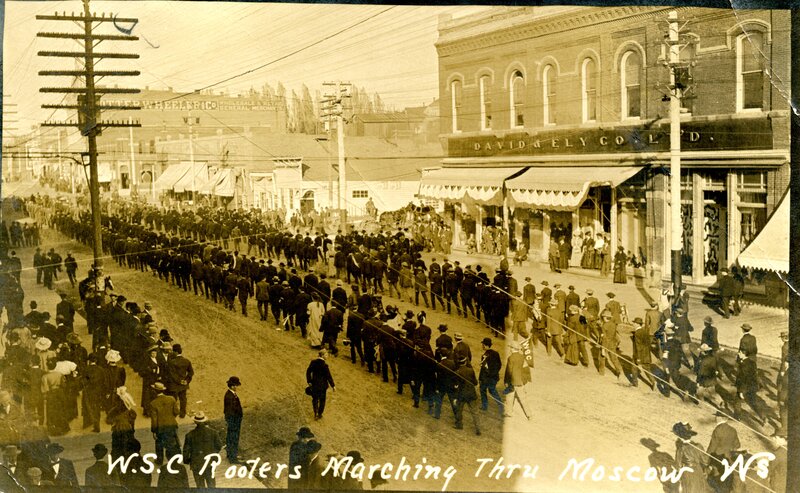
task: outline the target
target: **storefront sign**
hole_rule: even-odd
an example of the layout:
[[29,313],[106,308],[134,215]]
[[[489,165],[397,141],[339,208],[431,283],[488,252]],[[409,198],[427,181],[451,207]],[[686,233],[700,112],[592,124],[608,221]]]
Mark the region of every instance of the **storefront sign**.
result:
[[[499,136],[455,137],[448,139],[448,157],[476,157],[575,154],[657,152],[669,151],[669,124],[649,127],[642,126],[620,127],[607,130],[600,128],[544,131],[532,133],[522,132]],[[717,150],[763,150],[772,148],[772,132],[770,119],[745,119],[720,121],[683,123],[681,134],[681,148],[686,151]]]
[[128,105],[139,105],[144,110],[180,111],[195,110],[241,111],[274,111],[273,107],[264,104],[256,101],[244,100],[240,101],[232,100],[198,100],[176,99],[167,101],[157,100],[143,100],[139,101],[131,100],[114,100],[113,103]]

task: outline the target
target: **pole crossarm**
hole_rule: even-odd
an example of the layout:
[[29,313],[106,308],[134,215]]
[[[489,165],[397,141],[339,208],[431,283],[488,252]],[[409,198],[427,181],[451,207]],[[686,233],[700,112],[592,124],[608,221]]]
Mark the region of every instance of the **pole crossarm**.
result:
[[[89,74],[88,71],[82,70],[46,70],[37,72],[39,76],[76,76],[85,77]],[[95,76],[137,76],[141,75],[141,72],[137,70],[120,70],[116,71],[108,70],[99,70],[93,72]]]
[[[115,105],[105,104],[101,105],[99,104],[94,107],[99,110],[139,110],[143,107],[136,105]],[[71,104],[43,104],[40,106],[44,109],[71,109],[84,110],[86,106]]]
[[128,18],[114,17],[110,15],[101,14],[101,16],[97,16],[96,14],[88,15],[76,15],[72,12],[69,16],[65,13],[60,14],[56,13],[53,15],[37,15],[35,19],[40,20],[74,21],[87,22],[85,21],[96,22],[115,22],[113,21],[124,23],[138,23],[139,19],[135,18]]
[[[141,127],[141,123],[137,121],[138,122],[110,121],[102,121],[96,123],[96,127]],[[69,127],[83,127],[84,125],[78,122],[74,121],[66,121],[64,122],[46,122],[42,123],[43,126],[62,127],[64,126]]]
[[47,38],[68,39],[82,40],[115,41],[135,41],[139,40],[139,36],[119,35],[93,34],[87,37],[85,34],[71,33],[45,32],[37,33],[37,37]]
[[73,58],[83,58],[87,57],[94,58],[104,58],[127,59],[139,59],[139,54],[123,53],[108,53],[94,52],[90,54],[83,52],[52,51],[39,51],[37,56],[47,56]]
[[[87,93],[89,88],[82,87],[42,87],[39,91],[43,93]],[[131,88],[94,88],[93,91],[97,94],[137,94],[141,92],[141,89]]]

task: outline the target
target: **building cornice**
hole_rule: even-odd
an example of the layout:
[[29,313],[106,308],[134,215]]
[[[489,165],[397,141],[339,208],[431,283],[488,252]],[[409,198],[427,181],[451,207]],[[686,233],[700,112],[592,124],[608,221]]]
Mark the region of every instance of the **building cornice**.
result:
[[[440,56],[445,56],[482,49],[497,45],[518,42],[528,39],[550,35],[572,30],[586,26],[595,25],[623,20],[640,20],[649,18],[659,13],[665,13],[672,10],[685,11],[691,7],[659,7],[621,6],[604,8],[588,8],[578,12],[572,11],[550,17],[539,18],[524,11],[512,11],[521,17],[520,23],[506,28],[494,29],[492,20],[486,23],[486,31],[458,38],[456,34],[448,36],[448,31],[456,31],[464,26],[449,28],[440,33],[440,40],[435,44]],[[529,17],[531,21],[525,22],[524,17]]]

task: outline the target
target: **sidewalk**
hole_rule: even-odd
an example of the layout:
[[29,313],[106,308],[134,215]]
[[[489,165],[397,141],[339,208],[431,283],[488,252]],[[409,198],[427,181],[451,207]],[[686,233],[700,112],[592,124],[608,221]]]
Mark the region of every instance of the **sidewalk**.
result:
[[[644,317],[645,310],[649,307],[650,300],[659,298],[661,291],[645,287],[647,280],[628,278],[628,284],[614,284],[612,274],[605,278],[601,277],[599,271],[574,268],[559,273],[551,272],[547,264],[537,262],[527,261],[521,266],[511,265],[510,269],[521,291],[525,283],[524,278],[530,276],[538,292],[542,289],[541,280],[548,280],[551,290],[556,282],[562,283],[562,288],[566,293],[568,285],[574,285],[582,300],[585,296],[586,289],[593,289],[602,307],[610,299],[605,295],[609,292],[614,292],[618,301],[627,306],[629,318]],[[692,334],[694,341],[699,341],[704,325],[703,321],[706,316],[711,316],[718,331],[718,338],[721,346],[737,349],[742,335],[741,325],[748,322],[753,328],[751,332],[758,340],[759,356],[780,359],[782,342],[779,338],[780,331],[788,330],[788,310],[779,308],[750,304],[744,305],[740,316],[724,319],[721,315],[702,303],[702,299],[692,296],[690,300],[688,317],[695,330]],[[451,262],[458,260],[463,268],[467,265],[481,265],[483,270],[492,278],[495,270],[499,265],[499,258],[482,254],[469,255],[462,251],[455,250],[448,257]],[[433,257],[441,264],[444,255],[436,253],[424,253],[423,257],[428,265]]]

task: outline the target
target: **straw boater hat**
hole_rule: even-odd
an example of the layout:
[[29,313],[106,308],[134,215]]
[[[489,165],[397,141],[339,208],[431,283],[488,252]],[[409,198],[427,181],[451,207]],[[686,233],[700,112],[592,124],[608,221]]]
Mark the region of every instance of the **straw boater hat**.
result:
[[460,332],[456,332],[454,335],[454,339],[457,341],[463,340],[463,336]]
[[153,389],[157,391],[164,391],[166,390],[166,386],[161,382],[155,382],[152,386]]
[[712,349],[708,344],[704,343],[700,346],[699,350],[703,352],[707,352],[711,350]]
[[580,313],[580,308],[576,305],[570,305],[569,310],[570,314],[576,314]]
[[45,337],[38,338],[35,344],[35,349],[39,350],[40,351],[46,351],[50,348],[52,343],[49,339]]
[[742,324],[741,328],[744,332],[748,332],[752,330],[752,326],[750,324],[746,323],[744,324]]
[[202,411],[199,411],[194,414],[193,419],[195,423],[202,423],[207,422],[207,418],[205,415]]

